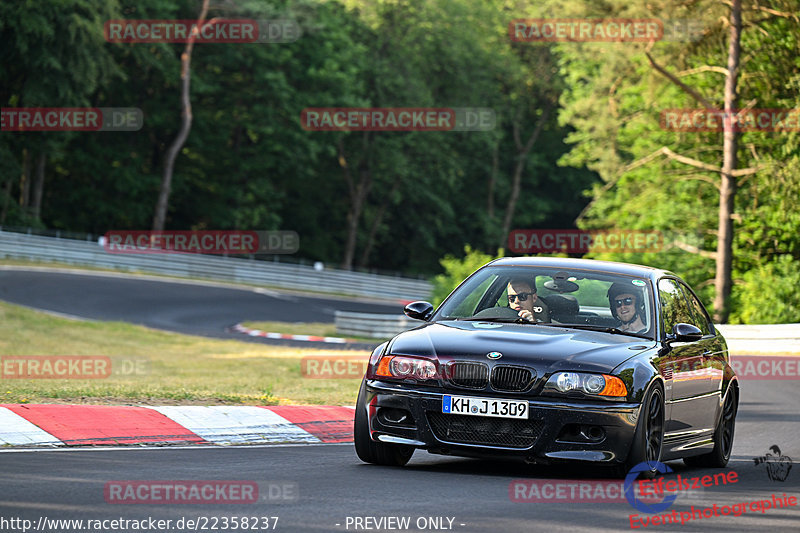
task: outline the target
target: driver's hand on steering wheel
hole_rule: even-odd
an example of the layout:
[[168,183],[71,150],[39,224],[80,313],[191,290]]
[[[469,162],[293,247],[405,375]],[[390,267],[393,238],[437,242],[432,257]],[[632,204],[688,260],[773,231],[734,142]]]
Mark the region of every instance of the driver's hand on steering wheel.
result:
[[521,318],[530,322],[536,322],[536,320],[533,315],[531,311],[523,309],[521,310],[520,310],[518,314]]

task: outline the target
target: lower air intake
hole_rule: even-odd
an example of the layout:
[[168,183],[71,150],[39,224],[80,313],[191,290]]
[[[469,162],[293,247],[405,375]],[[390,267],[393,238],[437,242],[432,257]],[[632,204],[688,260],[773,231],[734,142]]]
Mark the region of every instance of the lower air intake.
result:
[[481,417],[468,415],[446,414],[428,410],[426,414],[434,435],[441,441],[464,444],[484,445],[522,449],[531,447],[540,436],[544,427],[543,422],[536,420],[516,420],[491,417]]

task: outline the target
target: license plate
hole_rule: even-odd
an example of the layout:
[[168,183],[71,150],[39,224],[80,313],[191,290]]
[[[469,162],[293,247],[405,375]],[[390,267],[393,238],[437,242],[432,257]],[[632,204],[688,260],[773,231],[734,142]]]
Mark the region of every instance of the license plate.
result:
[[479,416],[509,418],[524,419],[528,419],[528,402],[487,398],[467,397],[444,395],[442,405],[442,413]]

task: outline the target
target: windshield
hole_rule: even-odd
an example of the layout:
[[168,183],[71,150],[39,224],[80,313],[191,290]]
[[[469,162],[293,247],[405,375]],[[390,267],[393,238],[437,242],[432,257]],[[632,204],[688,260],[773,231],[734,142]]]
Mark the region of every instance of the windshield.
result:
[[647,279],[602,272],[534,267],[486,267],[477,272],[451,294],[434,315],[433,320],[478,320],[529,323],[582,327],[602,330],[608,328],[654,339],[652,292],[650,284]]

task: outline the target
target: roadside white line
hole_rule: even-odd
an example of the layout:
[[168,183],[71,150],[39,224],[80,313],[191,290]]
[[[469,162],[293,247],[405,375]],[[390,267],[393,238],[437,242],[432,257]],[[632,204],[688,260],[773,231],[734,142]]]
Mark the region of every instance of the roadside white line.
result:
[[61,441],[49,433],[43,430],[23,417],[4,407],[0,407],[0,445],[62,445]]
[[334,337],[325,337],[312,335],[286,334],[274,332],[265,332],[258,329],[249,328],[239,323],[228,329],[253,337],[261,337],[273,339],[290,340],[314,343],[349,344],[350,343],[364,343],[367,341],[361,341],[353,339]]
[[310,442],[309,443],[257,444],[235,445],[229,445],[209,443],[187,446],[142,446],[138,445],[126,447],[122,446],[118,446],[110,447],[106,446],[93,448],[86,447],[76,448],[62,447],[56,448],[12,448],[4,449],[0,448],[0,453],[7,453],[64,452],[100,452],[117,451],[188,450],[209,450],[214,449],[218,450],[222,449],[229,450],[238,449],[243,450],[282,447],[307,447],[330,446],[353,446],[353,442],[336,443]]
[[162,414],[209,442],[238,444],[243,443],[262,443],[291,441],[298,442],[319,442],[318,438],[279,415],[267,409],[251,406],[144,406]]

